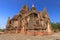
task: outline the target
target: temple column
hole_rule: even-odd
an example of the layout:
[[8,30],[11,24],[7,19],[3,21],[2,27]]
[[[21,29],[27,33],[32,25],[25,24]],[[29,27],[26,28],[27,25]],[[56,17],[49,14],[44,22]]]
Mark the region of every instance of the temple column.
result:
[[17,28],[19,34],[21,32],[20,28],[21,30],[21,18],[19,16],[18,21],[18,30]]
[[26,22],[24,18],[22,21],[22,26],[21,33],[24,34],[25,34],[25,28]]
[[48,22],[47,26],[47,30],[48,34],[52,34],[51,26]]
[[16,33],[18,33],[18,29],[16,29]]

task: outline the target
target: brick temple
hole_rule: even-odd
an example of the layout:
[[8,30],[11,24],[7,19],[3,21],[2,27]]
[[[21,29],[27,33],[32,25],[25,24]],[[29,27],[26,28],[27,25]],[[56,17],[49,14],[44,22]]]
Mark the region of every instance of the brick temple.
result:
[[46,8],[44,8],[42,12],[38,12],[34,6],[33,4],[31,9],[28,8],[28,6],[24,5],[21,9],[18,14],[13,16],[12,18],[8,17],[8,19],[6,27],[5,33],[18,33],[28,35],[47,35],[52,34],[51,26],[50,21],[50,19],[46,11]]

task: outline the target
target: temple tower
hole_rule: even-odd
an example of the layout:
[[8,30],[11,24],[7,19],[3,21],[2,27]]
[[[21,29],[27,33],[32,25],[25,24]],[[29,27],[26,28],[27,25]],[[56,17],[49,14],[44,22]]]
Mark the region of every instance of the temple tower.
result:
[[47,13],[46,8],[43,8],[45,9],[41,12],[38,12],[33,4],[31,9],[29,9],[27,5],[24,5],[20,11],[19,14],[12,16],[14,17],[10,19],[10,17],[8,17],[8,19],[6,27],[6,34],[7,32],[10,33],[8,32],[13,33],[19,33],[29,35],[36,35],[34,36],[39,35],[45,35],[52,34],[51,26],[50,21],[50,19]]

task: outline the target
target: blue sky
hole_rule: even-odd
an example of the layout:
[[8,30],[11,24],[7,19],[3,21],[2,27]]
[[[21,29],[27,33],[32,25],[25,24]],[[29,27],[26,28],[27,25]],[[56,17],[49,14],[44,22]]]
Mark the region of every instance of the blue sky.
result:
[[33,4],[34,4],[36,9],[38,10],[36,11],[43,11],[44,7],[46,7],[47,12],[50,18],[51,22],[56,22],[54,23],[59,22],[60,22],[60,7],[57,5],[60,4],[60,0],[0,0],[0,28],[5,28],[7,21],[7,19],[10,15],[11,19],[15,14],[19,13],[19,12],[22,7],[22,6],[26,4],[29,8],[30,9],[32,5]]

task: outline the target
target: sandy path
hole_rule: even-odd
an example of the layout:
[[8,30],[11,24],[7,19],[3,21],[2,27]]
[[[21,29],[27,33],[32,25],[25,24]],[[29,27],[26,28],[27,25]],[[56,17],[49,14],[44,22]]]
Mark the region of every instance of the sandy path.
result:
[[31,36],[18,34],[1,34],[0,36],[0,40],[60,40],[60,32],[58,33],[56,33],[52,35],[44,36]]

